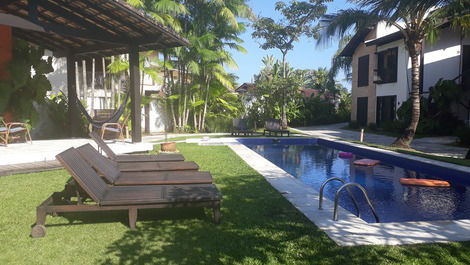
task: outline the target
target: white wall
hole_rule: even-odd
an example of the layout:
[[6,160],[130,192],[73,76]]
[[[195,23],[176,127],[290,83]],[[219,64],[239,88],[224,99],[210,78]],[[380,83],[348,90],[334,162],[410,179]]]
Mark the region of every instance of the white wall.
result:
[[[402,39],[397,41],[392,42],[382,46],[377,46],[377,52],[383,51],[392,48],[398,47],[398,61],[397,78],[397,82],[391,83],[381,84],[377,84],[376,89],[376,93],[377,97],[382,96],[390,96],[397,95],[397,110],[401,105],[402,103],[408,99],[409,93],[411,86],[410,76],[409,69],[410,62],[408,54]],[[377,60],[377,56],[375,56],[375,60]]]
[[[386,22],[382,21],[377,24],[377,29],[376,38],[379,38],[393,33],[398,31],[399,29],[396,27],[392,25],[388,26]],[[402,24],[404,23],[400,23],[398,24]]]
[[[67,94],[67,71],[66,58],[57,58],[53,57],[53,65],[54,71],[46,76],[51,83],[52,87],[51,93],[55,94],[61,91]],[[164,122],[162,118],[162,110],[157,106],[157,102],[155,101],[150,104],[150,132],[164,132]],[[103,99],[105,96],[105,92],[103,89],[96,87],[94,93],[94,109],[105,109],[110,107],[103,105]],[[143,80],[144,90],[159,91],[161,86],[153,82],[151,76],[145,75]],[[90,83],[88,83],[88,97],[86,101],[86,106],[89,112],[91,109],[92,100],[91,95]],[[82,78],[82,71],[80,67],[78,77],[81,89],[83,81]],[[142,107],[142,128],[145,128],[145,111]],[[111,93],[110,88],[107,86],[107,100],[109,100]],[[90,69],[87,69],[87,78],[89,79],[91,75]],[[46,55],[50,55],[48,52]]]
[[[55,71],[46,75],[52,86],[52,93],[56,94],[60,92],[61,91],[65,91],[63,92],[67,93],[67,68],[66,59],[64,58],[57,58],[53,57],[53,62],[52,62],[54,70]],[[52,55],[50,54],[46,52],[46,55]],[[46,58],[48,57],[44,57],[42,58]]]
[[430,87],[435,85],[440,78],[447,79],[452,79],[458,76],[461,70],[461,52],[460,37],[458,33],[449,28],[446,28],[440,32],[439,39],[433,44],[427,43],[425,44],[424,63],[424,77],[423,90],[428,92]]
[[[461,70],[461,41],[458,33],[449,28],[441,30],[439,39],[431,45],[428,41],[425,45],[424,54],[424,68],[423,91],[428,92],[430,87],[434,86],[440,78],[447,79],[452,79],[459,75]],[[376,47],[378,52],[394,47],[398,47],[398,64],[397,83],[377,84],[377,96],[382,96],[397,95],[397,109],[402,105],[400,104],[408,99],[411,88],[411,61],[402,39],[380,46]],[[470,38],[462,39],[462,43],[470,43]],[[384,36],[383,32],[381,35]]]

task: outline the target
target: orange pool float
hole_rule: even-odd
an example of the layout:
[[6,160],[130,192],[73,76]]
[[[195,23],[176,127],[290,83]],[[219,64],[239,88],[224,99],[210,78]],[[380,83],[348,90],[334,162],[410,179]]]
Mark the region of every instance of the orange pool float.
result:
[[406,178],[400,178],[400,183],[404,185],[424,186],[429,187],[450,187],[450,183],[446,181],[430,179],[424,179]]
[[366,166],[374,166],[380,163],[380,161],[379,160],[367,159],[359,159],[361,160],[357,160],[353,162],[355,164],[353,165]]

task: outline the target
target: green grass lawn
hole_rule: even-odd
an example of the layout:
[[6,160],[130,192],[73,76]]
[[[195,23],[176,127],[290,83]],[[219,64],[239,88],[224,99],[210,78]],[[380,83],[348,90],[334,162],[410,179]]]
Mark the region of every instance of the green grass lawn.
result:
[[387,246],[361,247],[339,247],[300,213],[259,175],[225,146],[204,147],[188,144],[178,144],[178,148],[188,160],[196,161],[202,169],[210,171],[224,196],[222,207],[222,222],[219,226],[212,223],[209,210],[193,209],[153,210],[140,212],[136,231],[127,230],[127,212],[73,214],[57,217],[47,217],[47,237],[35,239],[29,238],[30,228],[35,220],[35,207],[53,192],[61,190],[69,176],[62,171],[0,177],[0,264],[393,264],[470,264],[470,242],[442,244],[427,244],[396,247]]

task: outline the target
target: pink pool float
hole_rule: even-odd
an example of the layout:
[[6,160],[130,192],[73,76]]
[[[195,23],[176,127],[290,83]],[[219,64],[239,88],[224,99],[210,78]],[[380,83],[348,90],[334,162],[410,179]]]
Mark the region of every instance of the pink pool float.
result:
[[345,159],[349,159],[353,157],[353,153],[349,152],[339,152],[338,155],[341,158]]

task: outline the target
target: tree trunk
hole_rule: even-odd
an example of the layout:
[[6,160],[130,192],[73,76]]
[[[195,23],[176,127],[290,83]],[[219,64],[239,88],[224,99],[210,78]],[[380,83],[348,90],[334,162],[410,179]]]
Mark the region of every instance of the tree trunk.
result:
[[94,58],[92,60],[92,65],[91,88],[91,107],[90,107],[92,115],[94,115],[95,104],[95,69],[96,71],[95,64],[96,62]]
[[111,108],[108,103],[107,97],[106,82],[106,66],[105,57],[102,57],[102,80],[104,96],[104,108]]
[[[111,108],[115,108],[116,96],[116,89],[117,91],[115,84],[115,74],[110,74],[111,80]],[[111,59],[111,63],[115,62],[114,61],[114,56],[112,56]]]
[[206,92],[204,106],[202,116],[202,120],[200,123],[200,131],[203,131],[205,127],[205,122],[207,110],[209,96],[209,92],[211,79],[209,78],[207,78],[206,85]]
[[82,64],[83,82],[83,97],[86,107],[88,104],[87,85],[86,65],[86,61],[84,60],[82,60]]
[[[286,87],[283,86],[282,89],[282,93],[281,120],[281,125],[285,130],[287,127],[287,113],[286,92]],[[285,82],[286,76],[286,63],[285,56],[286,58],[286,53],[283,53],[282,55],[283,73],[283,78]]]
[[[78,100],[81,96],[79,95],[81,95],[80,90],[80,80],[79,76],[80,78],[79,72],[78,61],[76,61],[75,64],[75,72],[76,78],[75,78],[77,94],[77,95]],[[68,94],[67,96],[69,96]]]
[[412,88],[410,97],[412,102],[411,114],[411,120],[409,126],[404,130],[403,134],[394,141],[391,146],[395,147],[404,148],[410,148],[410,145],[415,135],[417,127],[419,122],[420,114],[420,55],[422,47],[422,41],[418,40],[412,41],[408,40],[407,44],[408,50],[410,54],[411,60],[411,76]]

